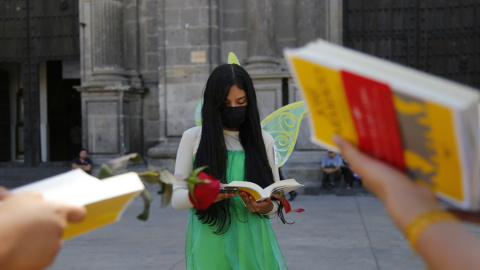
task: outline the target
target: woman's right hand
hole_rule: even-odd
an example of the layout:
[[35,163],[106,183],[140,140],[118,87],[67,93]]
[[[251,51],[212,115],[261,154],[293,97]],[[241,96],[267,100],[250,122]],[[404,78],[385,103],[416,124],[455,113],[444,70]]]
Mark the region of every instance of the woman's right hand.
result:
[[[225,199],[228,199],[233,197],[237,195],[236,194],[235,192],[219,192],[216,199],[215,198],[214,203],[221,201]],[[224,187],[228,185],[226,184],[221,184],[220,188],[221,187]]]

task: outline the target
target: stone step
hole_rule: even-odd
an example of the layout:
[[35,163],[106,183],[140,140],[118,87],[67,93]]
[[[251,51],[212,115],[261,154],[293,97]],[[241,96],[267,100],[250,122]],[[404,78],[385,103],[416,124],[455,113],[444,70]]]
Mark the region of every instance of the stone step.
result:
[[12,188],[37,181],[68,171],[71,167],[69,162],[57,162],[53,163],[43,163],[36,167],[29,167],[12,164],[7,165],[3,164],[0,167],[0,185],[4,186],[8,188]]
[[309,182],[305,183],[303,188],[299,189],[299,194],[312,195],[327,195],[348,196],[369,195],[373,196],[368,190],[364,188],[359,181],[353,181],[353,185],[350,189],[346,189],[344,181],[337,181],[334,187],[329,188],[325,188],[321,187],[321,183],[319,182]]
[[[54,163],[42,163],[36,167],[27,167],[15,164],[11,164],[8,166],[4,164],[0,167],[0,185],[9,188],[13,188],[40,180],[66,172],[71,170],[71,162],[56,162]],[[124,173],[128,171],[133,171],[140,172],[150,170],[144,163],[138,162],[138,163],[130,163],[126,170],[116,171],[115,174]],[[94,165],[92,172],[92,176],[97,176],[101,166]]]

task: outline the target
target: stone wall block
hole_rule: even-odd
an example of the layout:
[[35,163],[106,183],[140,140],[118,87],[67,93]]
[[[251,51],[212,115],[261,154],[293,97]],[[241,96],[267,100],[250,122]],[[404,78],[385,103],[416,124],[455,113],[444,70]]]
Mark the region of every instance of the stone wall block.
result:
[[171,9],[162,14],[165,18],[165,28],[168,29],[176,29],[181,27],[180,14],[180,10],[178,9]]
[[112,101],[95,101],[91,100],[86,103],[86,113],[90,116],[86,119],[87,123],[88,144],[87,149],[90,154],[113,154],[118,153],[119,149],[118,138],[119,133],[118,124],[118,118],[117,114],[119,109],[118,106],[118,102]]
[[188,0],[164,0],[165,10],[165,12],[168,12],[168,8],[169,9],[175,8],[173,9],[179,8],[183,8],[187,6],[188,6]]
[[208,7],[210,2],[210,0],[187,0],[188,2],[188,7],[193,8],[204,7]]
[[222,35],[224,42],[238,41],[242,43],[246,44],[245,40],[247,36],[247,34],[246,29],[234,29],[230,30],[224,30],[222,33]]
[[247,19],[246,14],[244,10],[234,10],[232,11],[227,11],[222,13],[223,29],[227,30],[228,29],[245,29],[247,24]]
[[145,34],[148,36],[157,36],[158,27],[158,23],[156,19],[157,18],[144,18],[145,24],[144,26],[146,30],[145,29]]
[[223,0],[224,11],[225,10],[245,10],[246,6],[246,1],[244,0]]
[[186,33],[184,29],[166,29],[165,32],[165,45],[169,47],[176,46],[180,46],[185,45],[186,41]]
[[167,66],[171,66],[175,65],[176,61],[176,51],[175,47],[171,47],[173,48],[165,48],[165,65]]
[[[148,78],[151,77],[146,75],[153,74],[151,75],[155,74],[158,70],[159,65],[158,60],[158,55],[154,53],[150,53],[152,54],[147,54],[147,68],[148,72],[144,72],[144,74],[141,74],[146,78]],[[157,74],[153,77],[156,78],[157,78]]]
[[148,121],[157,120],[159,119],[159,108],[157,104],[153,104],[155,105],[150,105],[146,106],[147,108],[147,110],[145,114],[145,119],[148,119]]
[[154,36],[148,36],[146,42],[146,50],[149,52],[156,52],[158,49],[158,37]]
[[223,41],[222,44],[222,48],[223,54],[221,55],[222,59],[221,62],[223,63],[227,63],[228,56],[228,52],[234,52],[239,60],[241,64],[243,64],[245,59],[246,59],[247,53],[247,42],[243,40],[241,41]]
[[194,29],[189,29],[187,32],[187,44],[192,46],[208,44],[209,40],[209,33],[208,29],[204,28],[198,28]]
[[186,125],[184,120],[179,120],[173,119],[173,120],[169,118],[167,121],[167,136],[181,136],[186,129],[188,129],[188,126]]
[[[157,15],[158,0],[143,0],[138,2],[144,2],[145,6],[145,11],[144,15],[147,17],[151,18],[155,18]],[[177,2],[181,2],[180,0]]]
[[144,137],[146,140],[153,141],[158,139],[159,129],[159,123],[158,121],[146,120],[144,123],[143,130],[144,128]]
[[206,27],[208,26],[208,21],[207,19],[207,24],[202,25],[200,22],[202,16],[209,18],[203,14],[207,13],[206,10],[207,9],[190,8],[192,9],[184,9],[180,10],[180,21],[181,27],[183,27],[187,29],[187,30],[191,28]]

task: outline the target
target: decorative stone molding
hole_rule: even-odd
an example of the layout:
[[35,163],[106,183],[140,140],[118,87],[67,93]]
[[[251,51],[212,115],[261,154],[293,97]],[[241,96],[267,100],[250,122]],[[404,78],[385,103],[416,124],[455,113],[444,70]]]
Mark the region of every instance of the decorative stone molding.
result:
[[95,163],[99,163],[103,160],[133,152],[142,152],[143,127],[142,122],[142,96],[146,89],[125,86],[85,86],[76,89],[81,92],[82,98],[82,144],[95,161]]

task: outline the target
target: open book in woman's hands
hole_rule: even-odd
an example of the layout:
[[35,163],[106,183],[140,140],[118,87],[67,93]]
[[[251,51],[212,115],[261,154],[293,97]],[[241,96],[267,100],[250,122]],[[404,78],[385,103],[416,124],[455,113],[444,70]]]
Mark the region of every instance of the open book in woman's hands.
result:
[[244,181],[233,181],[225,187],[236,187],[240,191],[244,191],[249,193],[257,202],[262,201],[268,198],[273,194],[283,195],[284,194],[303,186],[303,185],[299,183],[294,179],[285,179],[287,180],[282,180],[274,183],[270,185],[265,188],[263,188],[256,184],[252,182]]

